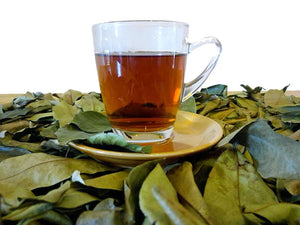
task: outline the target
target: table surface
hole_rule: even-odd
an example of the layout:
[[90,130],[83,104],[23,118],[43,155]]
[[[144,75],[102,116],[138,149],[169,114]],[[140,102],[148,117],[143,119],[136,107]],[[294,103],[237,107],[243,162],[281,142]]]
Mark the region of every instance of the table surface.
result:
[[[11,102],[15,97],[22,95],[23,94],[0,94],[0,104],[3,104]],[[294,91],[286,91],[287,95],[293,95],[299,97],[300,97],[300,90],[296,90]],[[233,92],[229,92],[228,94],[239,93],[242,91],[237,92],[239,91],[231,91]]]

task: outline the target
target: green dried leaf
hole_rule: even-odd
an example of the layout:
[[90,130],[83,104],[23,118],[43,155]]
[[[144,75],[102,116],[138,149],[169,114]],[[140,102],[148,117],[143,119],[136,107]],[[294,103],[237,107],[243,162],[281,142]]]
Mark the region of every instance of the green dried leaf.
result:
[[245,213],[258,209],[262,208],[269,205],[278,203],[277,197],[274,193],[264,182],[251,163],[249,163],[245,156],[238,152],[237,151],[238,169],[239,201],[240,207],[242,207]]
[[155,167],[159,161],[160,160],[154,160],[156,161],[152,161],[146,162],[131,169],[127,179],[125,181],[125,186],[124,184],[125,190],[124,189],[125,195],[125,221],[129,224],[135,224],[135,221],[137,224],[141,223],[141,212],[139,206],[139,195],[140,189],[144,181],[148,175]]
[[31,102],[32,102],[42,95],[43,94],[39,92],[35,93],[28,92],[25,94],[17,97],[13,100],[13,104],[14,108],[21,108],[25,106]]
[[167,173],[167,175],[172,184],[175,188],[177,192],[185,202],[185,204],[190,205],[201,217],[199,218],[204,218],[204,221],[203,219],[201,220],[203,224],[213,224],[212,220],[210,217],[207,206],[195,182],[193,173],[192,168],[192,164],[188,162],[184,162],[184,163],[176,167],[175,167]]
[[175,190],[161,167],[158,163],[155,168],[149,173],[147,177],[144,181],[140,190],[139,195],[139,200],[140,208],[144,214],[149,220],[151,224],[155,223],[159,225],[160,224],[172,224],[169,218],[155,197],[152,192],[152,188],[154,185],[164,190],[168,194],[170,198],[177,198],[177,194]]
[[74,117],[79,111],[79,109],[75,106],[73,106],[64,101],[60,101],[58,104],[52,107],[53,115],[54,118],[59,121],[60,128],[68,124],[72,121]]
[[74,90],[70,90],[72,89],[69,90],[64,93],[63,92],[62,98],[67,104],[72,105],[74,104],[76,100],[82,96],[82,93],[78,91]]
[[223,85],[219,84],[218,85],[214,85],[207,88],[203,88],[202,87],[201,92],[209,94],[213,94],[223,96],[223,97],[227,96],[227,85]]
[[236,111],[235,110],[234,108],[228,108],[227,110],[227,108],[219,111],[215,111],[208,114],[209,117],[216,120],[220,120],[222,121],[226,119],[230,114],[232,119],[232,113]]
[[0,121],[3,121],[9,119],[14,119],[19,118],[28,114],[32,109],[30,108],[19,108],[9,111],[7,111],[1,114],[0,115]]
[[300,147],[300,143],[292,139],[279,134],[273,131],[266,121],[260,119],[244,127],[234,139],[232,142],[236,142],[248,147],[250,152],[252,156],[257,162],[257,168],[259,172],[263,178],[267,178],[271,177],[289,179],[300,179],[300,166],[299,159]]
[[266,108],[268,106],[275,107],[281,106],[294,104],[290,97],[286,96],[284,92],[281,90],[268,90],[264,95],[264,102]]
[[186,111],[194,113],[196,113],[196,104],[195,99],[193,96],[189,98],[185,101],[180,104],[179,109],[179,110]]
[[79,127],[82,131],[89,132],[97,132],[95,133],[111,130],[111,126],[106,116],[98,112],[92,111],[85,111],[87,112],[83,112],[77,113],[71,122],[72,123]]
[[205,115],[210,112],[218,108],[221,102],[221,100],[219,99],[213,99],[215,100],[208,101],[205,105],[204,109],[201,110],[199,114],[201,115]]
[[29,107],[33,108],[37,108],[47,106],[52,106],[51,102],[49,101],[51,100],[42,99],[44,100],[37,100],[26,105],[27,109]]
[[218,142],[217,147],[221,147],[232,141],[232,139],[234,139],[236,135],[240,133],[241,131],[242,130],[248,125],[254,122],[253,120],[252,122],[245,124],[247,125],[242,126],[238,129],[233,132],[232,132],[226,136]]
[[40,128],[40,135],[44,137],[49,138],[55,139],[58,137],[55,134],[56,131],[57,133],[58,127],[55,123],[53,124],[52,124],[48,126],[44,126]]
[[113,199],[109,198],[102,201],[95,207],[93,211],[86,211],[82,213],[79,217],[76,222],[76,225],[93,225],[97,224],[106,225],[122,225],[124,224],[122,220],[123,218],[122,212],[122,208],[116,206]]
[[86,111],[92,111],[101,112],[105,110],[104,103],[99,100],[95,95],[89,94],[87,95],[83,95],[81,99],[77,101],[76,102],[75,104],[79,107],[85,112]]
[[31,152],[25,149],[16,147],[12,147],[4,146],[0,145],[0,162],[3,161],[3,160],[8,158],[17,156],[31,153]]
[[80,159],[89,158],[87,155],[68,145],[63,145],[58,142],[57,139],[50,139],[50,140],[42,142],[41,144],[42,148],[42,152],[52,155],[60,156],[68,158],[73,158]]
[[[152,188],[152,193],[154,197],[162,208],[163,208],[165,214],[169,217],[171,224],[178,225],[183,225],[181,224],[188,225],[204,225],[208,224],[201,219],[196,217],[192,214],[179,203],[177,198],[171,195],[171,197],[168,192],[167,192],[161,187],[154,185]],[[157,224],[166,224],[166,223],[158,221]]]
[[33,198],[35,197],[33,193],[25,187],[22,187],[16,184],[12,183],[4,182],[0,182],[0,189],[1,197],[0,195],[1,204],[0,208],[3,215],[6,215],[19,206],[21,202],[19,198]]
[[300,105],[294,104],[296,105],[289,106],[285,106],[277,107],[276,110],[280,113],[284,113],[282,114],[287,113],[298,113],[300,110]]
[[122,171],[109,174],[101,176],[96,178],[84,180],[85,184],[85,185],[95,187],[95,188],[108,189],[120,191],[123,191],[124,185],[124,180],[128,177],[129,171],[125,171]]
[[236,98],[237,104],[241,107],[246,108],[251,117],[253,117],[257,115],[258,111],[258,107],[256,102],[255,101],[244,98]]
[[263,88],[259,86],[253,89],[247,85],[242,85],[244,84],[240,85],[246,90],[247,94],[247,96],[254,100],[259,101],[261,102],[262,94],[261,92]]
[[3,217],[3,220],[10,220],[14,221],[26,219],[34,217],[44,213],[52,209],[53,208],[52,204],[46,203],[39,203],[31,206],[26,207],[18,209],[7,215]]
[[59,142],[63,144],[66,144],[71,141],[78,140],[85,140],[91,136],[96,135],[93,133],[89,133],[76,129],[74,126],[70,125],[65,125],[67,126],[58,129],[55,133]]
[[49,224],[64,225],[71,225],[73,224],[69,217],[68,217],[65,215],[63,215],[53,210],[50,210],[46,212],[39,215],[35,217],[23,220],[23,223],[18,223],[21,225],[29,225],[36,224],[38,225],[42,223],[48,222]]
[[29,122],[26,120],[18,120],[13,122],[12,122],[1,125],[0,126],[0,131],[7,131],[11,133],[15,133],[15,132],[20,130],[29,126]]
[[206,185],[204,195],[204,199],[214,219],[216,224],[225,225],[241,225],[245,224],[245,220],[242,214],[241,208],[239,203],[238,178],[238,163],[236,154],[232,150],[227,150],[221,155],[215,163],[213,168],[209,175]]
[[49,155],[44,153],[33,153],[6,159],[0,163],[0,171],[2,171],[0,175],[0,182],[11,183],[18,185],[21,187],[28,188],[29,190],[34,189],[39,187],[43,187],[53,185],[62,181],[69,178],[74,171],[78,170],[83,173],[93,174],[99,172],[108,170],[113,171],[113,169],[107,166],[105,166],[93,160],[83,159],[73,159]]
[[116,134],[112,133],[98,133],[98,134],[91,136],[87,139],[88,143],[95,145],[114,146],[118,146],[129,150],[135,152],[147,153],[151,153],[152,148],[150,147],[152,146],[142,146],[135,144],[128,143],[124,138]]
[[45,113],[40,113],[36,114],[29,118],[27,119],[31,121],[37,122],[41,119],[48,118],[50,117],[51,118],[53,117],[53,113],[52,112],[49,112]]
[[61,199],[55,206],[57,208],[65,210],[70,209],[75,209],[79,207],[87,204],[92,202],[96,202],[100,200],[99,198],[88,193],[79,191],[72,188],[69,188],[64,194]]
[[[45,201],[53,204],[59,202],[62,198],[62,197],[69,188],[70,190],[70,186],[71,182],[69,181],[68,181],[64,183],[59,187],[48,192],[47,194],[38,196],[36,198],[39,200]],[[31,199],[33,199],[32,197]]]
[[300,108],[299,111],[295,112],[291,112],[283,113],[281,116],[282,121],[286,123],[291,123],[300,124]]
[[3,146],[17,147],[22,148],[28,150],[32,152],[37,152],[41,151],[41,148],[40,143],[35,143],[25,142],[14,140],[10,134],[5,134],[5,136],[4,138],[0,138],[0,144],[5,145]]
[[244,88],[248,94],[253,93],[260,93],[261,92],[263,88],[259,86],[253,89],[249,86],[247,85],[241,84],[240,86]]
[[204,198],[216,223],[225,225],[228,224],[232,225],[237,224],[247,224],[247,220],[257,221],[254,215],[248,215],[248,213],[267,206],[271,204],[276,204],[277,200],[272,190],[268,188],[268,187],[260,177],[252,166],[241,153],[230,150],[226,150],[218,159],[213,168],[208,178],[205,190]]
[[265,218],[272,224],[299,224],[300,212],[300,205],[293,204],[287,203],[280,203],[276,204],[273,204],[253,212],[254,213],[260,216]]

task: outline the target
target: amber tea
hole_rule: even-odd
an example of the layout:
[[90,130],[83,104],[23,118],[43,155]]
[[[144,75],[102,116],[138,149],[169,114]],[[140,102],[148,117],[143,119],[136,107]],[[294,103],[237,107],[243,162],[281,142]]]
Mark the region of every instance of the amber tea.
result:
[[173,125],[181,98],[186,60],[186,54],[161,53],[157,54],[150,52],[137,52],[139,53],[109,54],[111,55],[101,54],[96,54],[96,61],[101,91],[106,109],[106,112],[113,127],[125,131],[127,130],[137,132],[147,132],[168,129]]

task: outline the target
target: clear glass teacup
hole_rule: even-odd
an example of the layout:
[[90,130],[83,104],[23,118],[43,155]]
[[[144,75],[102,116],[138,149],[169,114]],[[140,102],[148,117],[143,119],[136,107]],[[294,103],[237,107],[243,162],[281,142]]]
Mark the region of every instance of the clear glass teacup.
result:
[[[121,21],[101,23],[93,26],[94,47],[98,74],[101,92],[105,106],[105,110],[114,132],[124,137],[127,141],[137,143],[150,143],[163,141],[170,138],[178,109],[180,103],[191,97],[196,90],[202,85],[214,68],[222,50],[221,44],[215,37],[207,37],[197,42],[191,43],[187,42],[189,27],[187,23],[171,21],[154,21]],[[206,44],[211,44],[215,45],[218,51],[211,59],[209,63],[202,73],[190,82],[184,84],[184,78],[187,56],[190,53],[195,49]]]

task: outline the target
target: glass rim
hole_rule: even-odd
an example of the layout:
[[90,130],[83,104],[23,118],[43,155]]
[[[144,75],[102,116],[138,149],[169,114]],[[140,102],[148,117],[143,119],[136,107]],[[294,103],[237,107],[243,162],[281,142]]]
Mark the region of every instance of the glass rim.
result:
[[110,21],[99,23],[94,24],[92,27],[94,28],[99,26],[112,25],[146,25],[144,24],[153,25],[178,25],[183,26],[188,28],[189,26],[189,24],[185,22],[168,20],[118,20],[114,21]]

